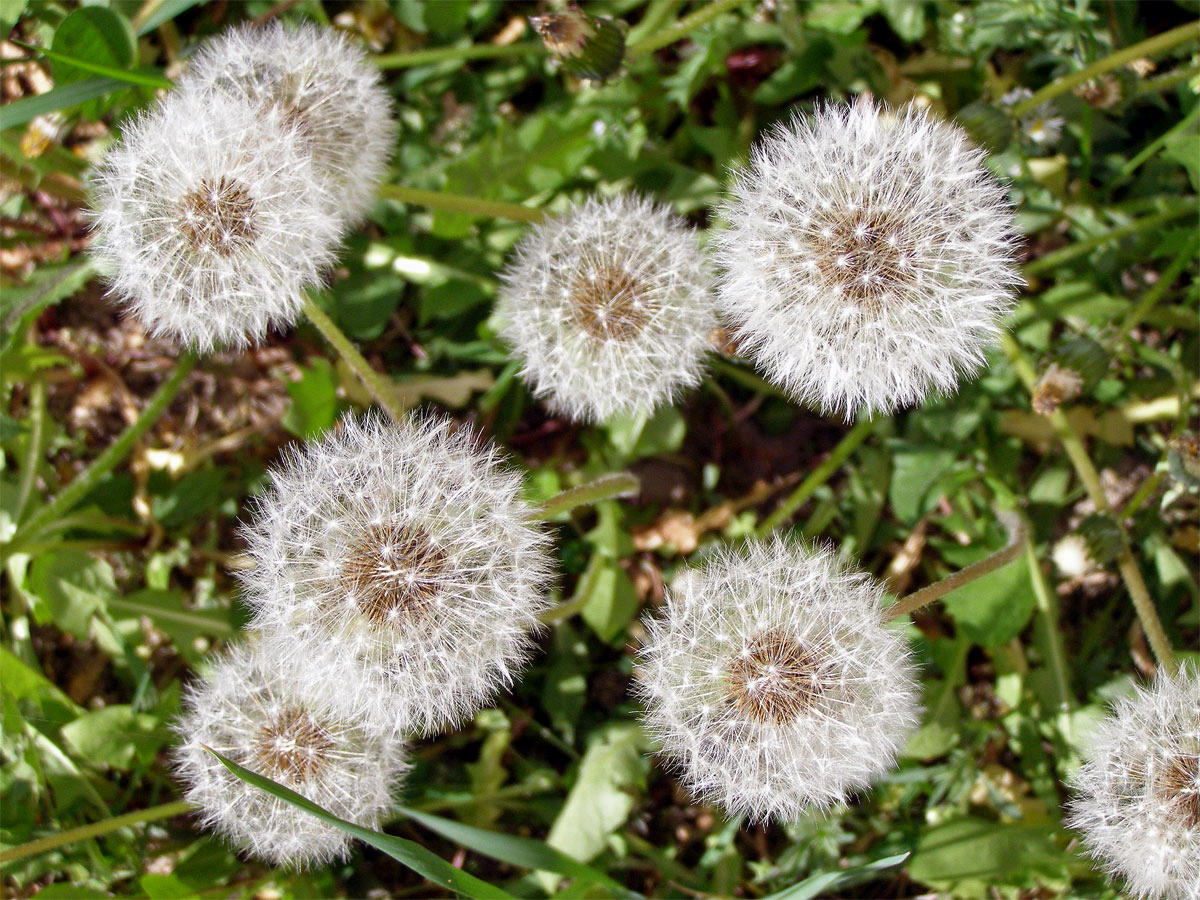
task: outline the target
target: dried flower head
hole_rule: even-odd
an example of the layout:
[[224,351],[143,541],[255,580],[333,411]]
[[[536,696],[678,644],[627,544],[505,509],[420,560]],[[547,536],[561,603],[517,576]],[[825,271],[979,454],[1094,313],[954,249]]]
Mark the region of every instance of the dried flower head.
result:
[[1083,385],[1081,376],[1071,369],[1061,367],[1056,363],[1052,363],[1040,377],[1031,400],[1032,409],[1040,415],[1050,416],[1065,402],[1079,396]]
[[204,44],[192,58],[180,88],[208,95],[221,91],[275,111],[295,127],[305,141],[319,174],[331,181],[331,210],[353,225],[371,209],[377,189],[386,172],[396,132],[390,96],[382,84],[379,70],[368,63],[364,51],[341,32],[308,24],[293,26],[276,19],[264,26],[235,28]]
[[390,735],[366,729],[342,708],[303,692],[298,674],[304,663],[292,654],[280,654],[254,637],[249,644],[234,646],[213,663],[207,679],[191,688],[184,702],[184,713],[174,728],[182,740],[176,755],[176,773],[185,786],[185,798],[199,806],[202,822],[239,847],[276,865],[311,866],[347,856],[349,841],[347,834],[237,778],[205,748],[212,748],[239,764],[297,792],[340,817],[374,829],[393,804],[392,788],[408,769],[403,744]]
[[138,118],[92,174],[94,252],[107,272],[112,289],[153,334],[173,337],[202,351],[221,345],[242,346],[262,338],[270,327],[288,326],[300,312],[304,292],[333,260],[341,226],[326,211],[329,193],[318,185],[306,146],[294,128],[279,116],[231,98],[203,100],[193,94],[177,91],[167,96],[157,109]]
[[357,714],[379,727],[401,732],[429,732],[462,722],[510,682],[527,660],[538,614],[547,607],[546,586],[550,569],[546,535],[532,520],[530,507],[520,499],[522,478],[500,467],[496,449],[475,447],[470,432],[452,433],[450,420],[412,421],[397,427],[371,417],[345,420],[338,431],[291,453],[271,474],[271,484],[244,532],[255,567],[241,575],[257,624],[310,660],[311,691],[345,692],[347,681],[356,685]]
[[694,795],[755,819],[793,820],[810,806],[825,808],[844,799],[848,792],[866,787],[890,767],[918,718],[917,689],[906,646],[898,632],[885,627],[881,619],[882,588],[867,575],[842,570],[830,553],[777,538],[739,550],[720,548],[704,568],[684,574],[668,592],[663,616],[648,623],[636,688],[647,706],[643,720]]
[[592,17],[577,6],[571,6],[564,10],[530,18],[530,23],[541,38],[546,49],[561,62],[567,71],[579,77],[603,81],[616,72],[623,60],[625,51],[625,37],[621,27],[607,17]]
[[970,147],[962,131],[911,107],[896,112],[860,101],[852,106],[826,106],[809,118],[797,117],[757,145],[749,170],[737,176],[725,213],[729,226],[716,240],[718,260],[724,270],[720,291],[720,309],[737,327],[767,377],[801,400],[851,417],[858,409],[886,411],[921,400],[930,390],[950,391],[962,375],[978,368],[1012,301],[1012,288],[1020,280],[1013,263],[1012,214],[1003,190],[982,167],[982,153]]
[[1133,695],[1117,700],[1113,714],[1100,722],[1088,742],[1083,764],[1073,780],[1077,795],[1070,803],[1070,826],[1083,832],[1088,851],[1114,876],[1124,876],[1131,894],[1139,898],[1170,898],[1174,900],[1200,900],[1200,674],[1193,670],[1172,677],[1161,675],[1149,689],[1138,688]]
[[604,200],[592,199],[533,228],[518,245],[515,261],[504,272],[497,310],[503,322],[503,335],[523,362],[523,373],[536,395],[573,418],[600,422],[618,414],[647,413],[699,381],[709,333],[716,323],[708,268],[691,229],[661,206],[637,197],[620,196]]

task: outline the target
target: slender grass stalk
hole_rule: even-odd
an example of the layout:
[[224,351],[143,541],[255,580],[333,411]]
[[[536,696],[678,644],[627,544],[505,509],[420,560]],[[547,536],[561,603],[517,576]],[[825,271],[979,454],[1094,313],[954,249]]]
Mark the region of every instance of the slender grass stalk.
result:
[[[1119,329],[1122,340],[1129,340],[1129,334],[1144,318],[1173,285],[1179,276],[1196,257],[1197,252],[1200,248],[1200,238],[1193,237],[1160,275],[1157,281],[1149,288],[1141,299],[1129,312],[1121,323]],[[1195,108],[1200,111],[1200,104]]]
[[188,801],[175,801],[107,819],[100,822],[68,830],[0,851],[0,864],[9,863],[80,841],[109,834],[127,826],[175,817],[191,811],[194,807]]
[[824,461],[805,478],[789,496],[756,528],[756,534],[761,537],[768,534],[788,521],[812,494],[831,477],[842,464],[874,430],[879,420],[873,419],[862,419],[839,442]]
[[488,44],[436,47],[404,52],[378,55],[371,58],[371,62],[383,71],[438,63],[448,61],[460,61],[517,57],[524,55],[541,56],[545,54],[544,46],[539,42],[523,42],[505,45]]
[[620,473],[601,477],[590,482],[561,492],[543,502],[535,515],[536,520],[546,521],[577,507],[584,505],[590,505],[605,499],[635,495],[640,489],[639,478],[629,473]]
[[40,378],[35,377],[29,388],[28,438],[18,491],[16,506],[12,513],[13,521],[19,523],[31,495],[42,456],[46,425],[45,419],[47,395],[45,382]]
[[1050,589],[1042,572],[1031,537],[1027,534],[1024,541],[1024,549],[1030,572],[1031,583],[1038,612],[1044,627],[1050,666],[1054,679],[1060,714],[1060,728],[1069,740],[1069,716],[1065,715],[1074,705],[1066,654],[1059,625],[1059,611],[1056,597]]
[[708,23],[723,13],[743,4],[746,0],[714,0],[707,5],[683,17],[676,23],[630,45],[626,49],[626,59],[650,54],[684,37],[692,31]]
[[1059,77],[1013,107],[1011,111],[1013,117],[1018,119],[1050,100],[1073,89],[1077,85],[1127,64],[1142,57],[1155,55],[1183,43],[1200,38],[1200,21],[1193,21],[1118,51],[1079,70]]
[[1197,206],[1193,198],[1187,205],[1154,213],[1098,235],[1076,242],[1056,251],[1044,255],[1024,265],[1021,270],[1028,276],[1045,271],[1109,243],[1158,226],[1186,215],[1196,215]]
[[105,476],[127,457],[138,440],[145,435],[164,412],[175,397],[197,362],[197,356],[189,351],[180,356],[172,373],[160,386],[136,420],[118,438],[79,475],[60,491],[51,502],[37,511],[20,527],[5,551],[5,555],[10,555],[20,547],[21,542],[36,536],[43,530],[69,511]]
[[[1130,549],[1123,523],[1118,521],[1122,536],[1122,547],[1117,559],[1118,567],[1150,645],[1160,665],[1170,674],[1176,674],[1178,663],[1141,573]],[[1104,513],[1112,511],[1098,473],[1085,447],[1064,412],[1059,408],[1048,418],[1097,512]],[[1036,388],[1037,374],[1012,335],[1006,333],[1001,336],[1001,346],[1031,395]]]
[[396,400],[395,393],[378,373],[374,370],[344,333],[311,297],[305,297],[304,310],[309,319],[355,373],[370,395],[394,421],[399,422],[404,418],[404,412]]
[[979,578],[992,572],[1016,559],[1024,550],[1027,539],[1027,532],[1023,519],[1017,514],[1010,511],[1001,511],[998,515],[1009,531],[1009,540],[1005,547],[986,558],[906,596],[884,610],[883,617],[885,621],[890,621],[912,612]]
[[445,192],[413,188],[390,184],[380,187],[379,196],[409,204],[427,206],[448,211],[532,223],[539,223],[548,215],[541,210],[520,204],[490,200]]

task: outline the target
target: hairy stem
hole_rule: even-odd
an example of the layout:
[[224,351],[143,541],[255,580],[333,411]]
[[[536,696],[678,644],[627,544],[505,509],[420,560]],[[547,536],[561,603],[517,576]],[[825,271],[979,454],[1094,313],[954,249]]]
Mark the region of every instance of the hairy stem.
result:
[[188,801],[174,801],[168,803],[114,817],[92,824],[68,830],[0,851],[0,864],[12,862],[76,842],[105,835],[131,825],[171,818],[187,813],[194,808]]
[[862,419],[840,441],[821,464],[809,474],[785,500],[759,526],[756,531],[758,536],[765,536],[788,521],[812,494],[831,477],[842,464],[874,430],[878,420]]
[[[1171,675],[1178,671],[1178,663],[1143,578],[1130,549],[1123,522],[1118,521],[1122,536],[1122,548],[1117,558],[1118,568],[1127,588],[1148,641],[1160,665]],[[1085,447],[1064,412],[1059,408],[1048,418],[1097,512],[1101,513],[1112,512],[1099,475]],[[1013,337],[1006,333],[1001,336],[1001,346],[1031,395],[1036,388],[1037,378],[1036,372]]]
[[138,440],[144,436],[165,411],[180,389],[197,362],[197,356],[189,351],[180,356],[174,370],[158,389],[133,423],[98,457],[79,475],[60,491],[51,502],[37,511],[19,529],[5,553],[10,554],[18,548],[21,541],[33,537],[71,509],[105,476],[126,458]]
[[714,0],[707,5],[682,18],[678,22],[628,46],[626,50],[626,58],[650,54],[684,37],[692,31],[706,24],[722,14],[745,2],[745,0]]
[[1092,251],[1106,244],[1155,227],[1186,215],[1195,215],[1197,208],[1193,200],[1183,206],[1158,212],[1135,220],[1127,224],[1103,233],[1069,245],[1061,249],[1044,255],[1024,265],[1021,270],[1027,275],[1037,274]]
[[42,458],[45,429],[47,393],[45,382],[40,378],[34,377],[29,389],[28,437],[15,510],[11,513],[13,521],[19,523],[31,495]]
[[1014,118],[1020,118],[1044,103],[1071,90],[1078,85],[1143,57],[1157,54],[1183,43],[1200,38],[1200,21],[1193,21],[1116,52],[1081,69],[1061,76],[1039,90],[1030,97],[1014,106],[1011,111]]
[[459,47],[449,46],[429,48],[411,51],[380,55],[371,58],[371,62],[381,70],[388,70],[418,66],[453,60],[458,61],[518,57],[523,55],[540,56],[544,54],[544,48],[540,42],[523,42],[505,45],[491,44],[478,44]]
[[428,206],[436,209],[530,223],[543,222],[547,214],[541,210],[520,204],[490,200],[438,191],[413,188],[396,185],[386,184],[379,189],[380,196],[409,204]]
[[1009,540],[1005,547],[985,559],[971,565],[941,580],[912,593],[901,599],[884,610],[883,617],[885,621],[890,621],[912,612],[979,578],[992,572],[1014,560],[1023,552],[1027,534],[1023,519],[1012,511],[1000,511],[997,515],[1009,531]]
[[355,373],[372,398],[380,405],[394,421],[401,422],[404,416],[404,411],[396,402],[394,393],[380,375],[374,370],[344,333],[311,297],[305,297],[304,310],[309,319]]
[[605,499],[636,495],[640,489],[640,483],[637,477],[629,473],[620,473],[601,477],[591,482],[563,491],[543,502],[534,516],[537,520],[546,521],[577,507],[584,505],[590,505]]

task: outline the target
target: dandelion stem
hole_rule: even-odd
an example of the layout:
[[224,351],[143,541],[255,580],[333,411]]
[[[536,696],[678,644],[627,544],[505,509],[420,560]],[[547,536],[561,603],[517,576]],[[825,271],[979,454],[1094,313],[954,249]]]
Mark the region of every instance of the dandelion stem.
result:
[[466,46],[450,46],[427,48],[418,50],[379,55],[371,58],[372,63],[383,71],[437,63],[447,61],[462,61],[478,59],[494,59],[526,55],[535,56],[544,55],[544,46],[539,42],[524,42],[504,45],[496,44],[478,44]]
[[1095,62],[1080,70],[1063,75],[1048,84],[1023,101],[1013,106],[1011,112],[1013,117],[1018,119],[1050,100],[1069,91],[1077,85],[1127,64],[1142,57],[1157,54],[1183,43],[1200,38],[1200,21],[1193,21],[1123,49]]
[[1119,227],[1075,243],[1056,251],[1044,255],[1024,265],[1021,270],[1027,275],[1033,275],[1054,267],[1098,248],[1106,244],[1155,227],[1185,215],[1196,215],[1196,204],[1194,200],[1185,205],[1143,217]]
[[640,483],[637,477],[629,473],[620,473],[601,477],[586,484],[563,491],[543,502],[533,517],[541,521],[547,521],[563,513],[580,506],[593,504],[602,500],[618,497],[635,495],[640,489]]
[[1074,702],[1066,659],[1066,655],[1059,625],[1059,611],[1056,599],[1049,587],[1039,564],[1031,537],[1027,533],[1024,542],[1024,548],[1030,572],[1031,582],[1038,612],[1044,626],[1047,651],[1056,689],[1057,711],[1060,715],[1059,725],[1065,736],[1070,737],[1070,720],[1067,714]]
[[12,511],[12,520],[19,523],[33,489],[37,474],[42,458],[45,429],[47,394],[45,382],[40,378],[34,377],[29,389],[28,437],[15,510]]
[[626,59],[650,54],[684,37],[692,31],[708,23],[723,13],[732,10],[746,0],[714,0],[714,1],[684,17],[674,24],[642,39],[628,46],[626,50]]
[[403,410],[397,403],[394,393],[379,374],[370,365],[337,325],[315,302],[311,297],[306,297],[304,304],[305,313],[313,324],[353,370],[370,395],[387,413],[396,422],[403,421]]
[[95,823],[68,830],[0,851],[0,864],[9,863],[80,841],[105,835],[131,825],[165,819],[185,814],[195,808],[188,801],[174,801],[168,803],[114,817]]
[[[1123,523],[1118,521],[1122,539],[1122,546],[1117,558],[1118,567],[1150,645],[1160,665],[1172,676],[1178,671],[1178,663],[1136,561],[1132,555]],[[1058,408],[1048,418],[1095,508],[1098,513],[1109,513],[1111,509],[1100,478],[1081,439],[1062,410]],[[1006,333],[1001,336],[1001,346],[1031,395],[1036,388],[1037,374],[1012,335]]]
[[883,613],[884,621],[890,621],[912,612],[979,578],[992,572],[1014,560],[1024,549],[1027,532],[1022,518],[1013,511],[999,511],[998,516],[1009,531],[1009,540],[1005,547],[990,556],[932,584],[910,594],[888,607]]
[[537,224],[545,219],[546,213],[541,210],[520,204],[489,200],[464,195],[386,184],[379,189],[380,196],[409,204],[421,205],[448,211]]
[[841,440],[822,463],[805,478],[777,509],[760,524],[757,530],[758,537],[764,536],[787,522],[804,503],[819,487],[825,483],[842,464],[873,431],[877,423],[875,419],[862,419]]
[[99,481],[127,457],[138,440],[143,437],[164,412],[175,397],[197,362],[197,356],[191,352],[186,352],[180,356],[172,373],[161,385],[134,422],[99,456],[79,475],[57,494],[52,501],[37,511],[22,525],[6,550],[6,556],[18,550],[21,541],[34,537],[72,509]]

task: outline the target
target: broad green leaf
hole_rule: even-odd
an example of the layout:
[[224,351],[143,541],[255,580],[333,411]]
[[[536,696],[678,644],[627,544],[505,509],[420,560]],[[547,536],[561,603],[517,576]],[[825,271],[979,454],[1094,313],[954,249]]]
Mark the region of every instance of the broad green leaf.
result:
[[311,367],[304,371],[299,381],[289,382],[286,386],[291,402],[282,420],[285,427],[298,437],[309,439],[321,434],[333,424],[337,415],[337,376],[331,364],[326,359],[316,358]]
[[507,892],[451,865],[419,844],[359,826],[335,816],[301,795],[265,777],[243,767],[210,748],[210,752],[237,777],[306,812],[356,838],[375,847],[443,889],[481,900],[515,900]]
[[116,593],[115,577],[108,563],[75,550],[60,550],[37,557],[33,562],[24,588],[41,599],[56,625],[79,638],[87,638],[91,618],[94,612]]
[[[1016,560],[946,595],[943,601],[946,609],[957,625],[975,642],[986,647],[995,647],[1005,644],[1022,631],[1029,620],[1035,605],[1035,599],[1030,588],[1030,575],[1027,558],[1023,555]],[[990,552],[985,550],[980,558]]]
[[73,702],[55,685],[40,672],[30,667],[5,647],[0,646],[0,689],[17,701],[32,701],[38,705],[42,717],[61,724],[72,721],[83,713],[83,709]]
[[477,828],[400,806],[398,812],[446,838],[480,854],[517,866],[553,872],[585,883],[603,886],[614,896],[634,900],[643,896],[630,890],[601,872],[564,854],[543,842]]
[[108,766],[121,771],[127,771],[136,765],[142,767],[148,765],[168,738],[168,733],[161,727],[159,718],[151,714],[135,712],[129,705],[113,705],[85,713],[62,728],[62,734],[67,743],[79,757],[89,763]]
[[[116,72],[127,68],[133,63],[136,53],[136,39],[128,20],[118,12],[101,6],[84,6],[73,11],[61,22],[55,31],[50,49],[46,52],[54,61],[53,71],[58,84],[82,80],[86,73],[120,77]],[[98,67],[109,71],[99,71],[88,66]]]
[[596,553],[593,557],[595,569],[589,564],[588,599],[580,615],[602,641],[611,641],[624,631],[637,611],[637,599],[636,590],[623,568],[615,561]]
[[161,495],[154,498],[151,510],[156,521],[164,527],[173,528],[194,523],[203,516],[216,510],[225,496],[226,471],[220,467],[214,466],[187,473]]
[[139,884],[145,896],[151,900],[187,900],[198,896],[196,889],[191,886],[175,875],[146,874],[139,879]]
[[[601,730],[592,741],[580,763],[575,782],[551,828],[546,843],[580,861],[588,862],[604,850],[610,835],[624,824],[634,806],[636,794],[643,789],[649,764],[644,754],[648,748],[646,738],[638,725],[631,723],[615,723]],[[555,876],[542,876],[538,879],[551,891],[559,879]]]
[[80,256],[63,265],[39,267],[28,284],[6,288],[0,295],[0,348],[5,347],[22,320],[72,295],[84,287],[95,274],[95,266],[90,256]]
[[236,630],[227,611],[215,609],[190,609],[186,607],[183,591],[175,590],[144,589],[128,596],[112,597],[107,600],[107,607],[115,619],[146,616],[162,631],[170,636],[177,651],[192,664],[199,663],[204,652],[196,647],[196,638],[215,636],[225,638],[232,636]]
[[925,447],[898,447],[893,455],[894,468],[889,490],[890,504],[897,517],[907,524],[915,523],[927,507],[926,498],[930,489],[953,463],[954,455],[948,450]]
[[925,0],[879,0],[882,12],[897,35],[907,42],[917,41],[923,36],[926,30]]
[[1039,875],[1060,875],[1067,859],[1053,840],[1055,829],[1046,824],[1002,823],[968,818],[933,827],[923,834],[907,868],[912,880],[942,889],[964,888],[968,885],[1032,884],[1037,882]]

